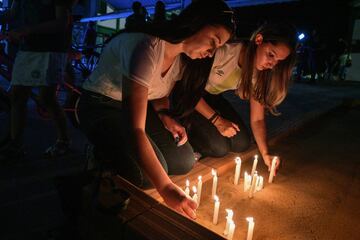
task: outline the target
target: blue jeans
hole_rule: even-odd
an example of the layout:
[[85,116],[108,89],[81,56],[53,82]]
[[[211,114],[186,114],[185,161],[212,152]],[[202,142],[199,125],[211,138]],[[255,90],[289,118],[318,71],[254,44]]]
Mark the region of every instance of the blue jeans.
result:
[[[80,123],[80,128],[95,147],[95,157],[103,163],[108,163],[117,173],[137,186],[143,188],[149,188],[151,184],[145,175],[138,162],[136,156],[137,156],[130,136],[130,126],[127,122],[126,114],[121,105],[121,102],[99,94],[83,90],[78,107],[78,112]],[[191,170],[195,161],[192,146],[188,143],[178,147],[175,143],[173,137],[169,131],[165,129],[161,121],[149,102],[148,106],[146,124],[146,133],[159,160],[166,172],[170,175],[174,175],[185,174]]]

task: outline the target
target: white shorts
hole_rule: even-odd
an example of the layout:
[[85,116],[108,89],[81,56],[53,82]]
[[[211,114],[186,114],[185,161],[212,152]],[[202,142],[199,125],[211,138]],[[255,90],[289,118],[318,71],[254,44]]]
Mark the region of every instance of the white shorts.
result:
[[41,52],[19,51],[16,56],[12,74],[11,85],[32,86],[50,86],[55,85],[63,81],[64,73],[66,62],[66,53],[52,52]]

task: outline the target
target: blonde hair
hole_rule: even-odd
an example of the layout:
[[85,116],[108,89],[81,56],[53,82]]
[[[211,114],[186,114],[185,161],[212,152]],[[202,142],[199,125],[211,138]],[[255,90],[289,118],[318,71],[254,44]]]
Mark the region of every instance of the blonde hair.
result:
[[[242,99],[250,99],[251,95],[255,100],[259,102],[274,115],[280,115],[276,108],[286,97],[290,83],[292,70],[295,64],[296,55],[295,51],[296,47],[296,31],[292,26],[283,24],[264,24],[256,31],[252,35],[249,41],[244,44],[244,56],[242,66],[241,81],[239,81],[236,92]],[[271,69],[256,72],[256,80],[254,85],[252,81],[254,74],[254,62],[257,46],[255,43],[255,36],[258,34],[262,34],[264,43],[268,42],[274,45],[281,43],[285,44],[289,47],[290,53],[287,58],[279,62]]]

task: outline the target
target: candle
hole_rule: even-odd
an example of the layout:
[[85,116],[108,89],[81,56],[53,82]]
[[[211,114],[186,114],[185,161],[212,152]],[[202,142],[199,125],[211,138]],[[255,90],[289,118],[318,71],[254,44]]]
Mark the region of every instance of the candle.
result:
[[254,158],[253,164],[251,172],[251,176],[252,178],[254,174],[257,166],[258,160],[258,155],[255,155]]
[[260,176],[257,178],[256,191],[258,191],[262,190],[263,186],[263,178],[264,177]]
[[247,217],[246,219],[248,222],[248,229],[247,236],[247,240],[252,240],[253,235],[254,225],[253,217]]
[[232,240],[233,238],[234,233],[235,229],[235,224],[233,220],[230,220],[229,225],[229,230],[227,238],[228,240]]
[[277,157],[274,157],[272,161],[270,172],[269,178],[268,181],[270,183],[272,183],[274,175],[275,175],[275,168],[277,160]]
[[227,218],[226,226],[224,231],[224,235],[228,235],[230,223],[231,220],[232,222],[233,215],[233,211],[230,209],[226,209],[227,215],[226,220]]
[[244,177],[244,191],[245,193],[248,189],[249,190],[251,183],[251,177],[245,170]]
[[257,172],[255,171],[254,175],[251,182],[251,186],[249,192],[249,198],[252,198],[255,191],[255,188],[257,180]]
[[190,191],[189,184],[190,186],[189,180],[186,180],[186,184],[185,193],[189,198],[190,195]]
[[236,163],[235,175],[234,180],[234,184],[237,185],[238,185],[239,177],[240,177],[241,165],[241,159],[240,157],[236,157],[235,161]]
[[213,224],[215,224],[215,226],[218,222],[218,217],[220,204],[219,199],[217,195],[215,195],[214,198],[215,202],[214,203],[214,209],[213,220]]
[[212,193],[212,197],[213,199],[216,193],[217,185],[217,175],[216,170],[212,169],[213,180]]
[[193,197],[193,199],[198,205],[198,199],[196,186],[193,186],[192,189],[194,193],[192,199]]
[[198,185],[197,189],[198,193],[198,205],[200,205],[201,196],[202,188],[202,176],[198,176],[198,182],[197,187]]

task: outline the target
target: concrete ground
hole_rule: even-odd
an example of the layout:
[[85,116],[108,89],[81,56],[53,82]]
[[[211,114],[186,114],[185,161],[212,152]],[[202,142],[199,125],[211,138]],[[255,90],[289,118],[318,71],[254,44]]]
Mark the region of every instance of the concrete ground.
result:
[[[59,177],[77,174],[83,169],[85,161],[84,151],[87,141],[79,130],[70,126],[70,131],[73,142],[73,151],[70,155],[56,159],[43,159],[42,152],[55,141],[55,134],[51,122],[40,119],[34,108],[34,104],[30,102],[29,107],[28,125],[25,135],[25,140],[27,155],[23,160],[9,164],[0,163],[0,239],[55,239],[61,239],[69,229],[69,224],[66,220],[69,212],[63,209],[64,200],[76,199],[76,178],[66,178],[71,188],[64,189],[61,184],[65,181]],[[302,83],[296,83],[291,88],[289,95],[279,109],[282,113],[281,117],[266,116],[269,128],[269,134],[271,138],[287,133],[331,110],[342,103],[344,99],[353,99],[360,100],[360,85],[356,83],[317,85],[310,85]],[[306,172],[299,171],[297,165],[290,166],[293,172],[291,176],[300,178],[300,175],[314,171],[316,176],[322,176],[330,170],[326,170],[324,174],[320,169],[326,158],[322,157],[317,163],[309,160],[309,165],[302,169]],[[229,100],[243,116],[248,123],[248,106],[230,94],[226,94]],[[302,152],[298,152],[303,143],[288,145],[283,155],[291,152],[299,154],[306,154],[311,148],[317,156],[322,153],[317,150],[315,143],[309,149],[304,147]],[[329,147],[337,157],[331,167],[349,167],[336,163],[345,156],[355,152],[344,153],[342,148]],[[344,125],[337,125],[337,129],[342,128],[352,134],[352,128],[360,118],[358,114],[352,114],[353,121]],[[6,131],[7,116],[0,113],[0,135]],[[341,174],[350,174],[356,180],[355,164],[350,168],[342,169]],[[336,196],[330,194],[324,196],[335,197],[334,202],[326,206],[330,208],[335,207],[337,200]],[[337,139],[331,139],[332,135],[323,135],[324,139],[319,139],[320,142],[329,140],[336,141]],[[344,181],[340,191],[349,191]],[[288,139],[293,142],[298,138],[304,139],[304,135]],[[309,141],[318,138],[310,138],[311,134],[316,134],[315,129],[309,133]],[[352,143],[359,146],[359,140],[355,138]],[[325,118],[319,127],[328,123]],[[345,197],[340,201],[353,202]],[[345,205],[340,204],[338,210],[341,215],[341,207]],[[311,174],[313,181],[319,180]],[[331,225],[337,221],[329,219]],[[355,147],[350,151],[359,151]],[[285,170],[283,174],[291,174]],[[309,238],[313,239],[323,239],[321,238]]]

